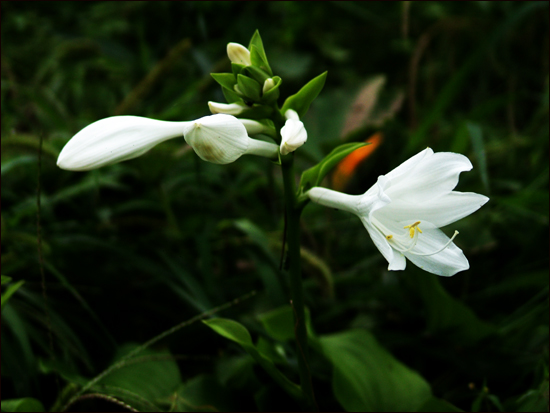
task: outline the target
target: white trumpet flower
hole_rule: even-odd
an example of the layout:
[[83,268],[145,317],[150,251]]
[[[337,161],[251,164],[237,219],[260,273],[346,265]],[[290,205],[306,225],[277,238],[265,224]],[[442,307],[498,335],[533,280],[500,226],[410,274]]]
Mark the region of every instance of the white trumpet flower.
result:
[[308,195],[311,200],[322,205],[347,211],[358,215],[376,246],[389,263],[388,270],[404,270],[406,266],[406,257],[414,264],[426,271],[442,276],[450,276],[469,268],[469,263],[462,251],[452,242],[458,231],[449,239],[439,228],[454,222],[474,212],[490,199],[480,194],[453,191],[458,182],[460,172],[471,170],[473,166],[465,156],[454,153],[434,153],[429,147],[411,158],[387,174],[379,177],[377,183],[364,194],[354,196],[323,188],[315,187],[308,191]]
[[249,67],[252,63],[251,62],[250,52],[247,48],[240,44],[236,43],[228,43],[227,48],[227,52],[228,56],[232,63],[242,64]]
[[134,158],[142,155],[156,145],[166,140],[183,136],[183,129],[188,122],[177,122],[163,121],[134,116],[114,116],[97,121],[87,126],[70,139],[59,155],[57,165],[62,169],[74,171],[87,171]]
[[281,155],[286,155],[300,147],[307,141],[307,132],[303,124],[299,119],[298,115],[294,110],[290,109],[286,111],[285,116],[287,119],[284,126],[280,129],[281,137],[280,151]]
[[225,164],[233,162],[245,154],[250,154],[262,156],[270,158],[277,158],[278,146],[275,144],[250,138],[246,128],[240,120],[232,116],[224,114],[216,114],[201,118],[186,124],[183,131],[185,140],[194,150],[200,158],[206,161],[218,164]]

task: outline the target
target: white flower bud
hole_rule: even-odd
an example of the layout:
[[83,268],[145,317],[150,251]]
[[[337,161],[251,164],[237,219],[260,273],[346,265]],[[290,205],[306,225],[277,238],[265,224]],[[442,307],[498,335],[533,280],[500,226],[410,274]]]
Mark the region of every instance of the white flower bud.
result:
[[264,94],[268,91],[272,89],[275,85],[275,83],[273,79],[271,78],[267,78],[269,79],[266,79],[263,85],[262,93]]
[[287,120],[285,124],[281,129],[281,135],[282,139],[280,147],[280,151],[281,155],[286,155],[289,153],[294,151],[301,146],[307,141],[307,132],[302,122],[298,120],[298,116],[296,112],[292,110],[287,110],[285,114]]
[[140,156],[159,143],[169,139],[183,136],[183,127],[190,122],[176,122],[162,121],[134,116],[114,116],[97,121],[87,126],[70,139],[59,155],[57,165],[62,169],[74,171],[83,171],[95,169],[134,158]]
[[208,104],[210,110],[212,114],[219,114],[238,115],[249,109],[247,105],[241,102],[239,102],[228,104],[213,102],[209,101]]
[[204,117],[185,125],[183,133],[186,141],[194,150],[200,158],[206,161],[218,164],[227,164],[233,162],[245,154],[252,154],[272,158],[276,158],[278,148],[275,144],[252,139],[248,136],[246,128],[240,120],[232,116],[225,114],[217,114]]
[[292,109],[289,109],[285,112],[285,116],[287,120],[289,119],[298,120],[299,122],[299,117],[297,113],[297,112]]
[[251,62],[250,53],[248,49],[240,44],[236,43],[228,43],[227,48],[227,52],[228,56],[232,63],[236,63],[241,64],[249,67],[252,63]]

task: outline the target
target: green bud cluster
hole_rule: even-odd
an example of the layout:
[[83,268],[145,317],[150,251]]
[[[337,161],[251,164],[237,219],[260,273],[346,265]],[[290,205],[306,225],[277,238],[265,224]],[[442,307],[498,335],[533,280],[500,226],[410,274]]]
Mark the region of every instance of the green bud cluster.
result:
[[212,78],[222,86],[222,91],[228,104],[245,104],[248,109],[235,116],[251,119],[277,119],[284,120],[286,111],[291,109],[297,112],[300,117],[304,116],[312,102],[321,91],[324,85],[327,73],[325,72],[310,81],[295,94],[287,98],[280,108],[278,104],[280,93],[279,89],[282,82],[281,76],[274,75],[269,64],[260,34],[256,31],[250,41],[248,48],[236,43],[228,43],[228,55],[231,62],[231,73],[211,73]]

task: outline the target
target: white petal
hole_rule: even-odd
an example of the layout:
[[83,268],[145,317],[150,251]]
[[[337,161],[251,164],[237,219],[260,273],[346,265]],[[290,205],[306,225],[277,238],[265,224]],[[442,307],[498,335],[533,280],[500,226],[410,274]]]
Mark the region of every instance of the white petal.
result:
[[385,176],[390,180],[394,180],[401,176],[406,176],[416,165],[435,154],[431,148],[427,148],[407,160],[387,174]]
[[409,221],[412,223],[418,221],[428,221],[434,224],[438,227],[442,227],[449,224],[457,221],[471,214],[477,210],[490,199],[485,196],[474,193],[465,193],[453,191],[443,196],[435,198],[429,201],[417,204],[403,201],[402,198],[392,202],[383,208],[375,212],[376,218],[381,221]]
[[134,116],[116,116],[100,120],[89,125],[76,134],[65,146],[58,157],[57,164],[60,168],[75,171],[82,171],[94,169],[140,156],[159,143],[172,138],[183,136],[183,128],[189,122],[169,122]]
[[378,249],[384,257],[389,263],[388,270],[404,270],[406,266],[405,256],[401,253],[393,249],[388,242],[383,234],[378,231],[367,218],[361,216],[361,221],[367,230],[373,242]]
[[[451,276],[461,271],[469,269],[469,263],[462,250],[452,243],[443,250],[433,255],[423,256],[419,256],[409,252],[403,254],[414,264],[425,271],[442,276]],[[422,229],[423,233],[418,235],[418,241],[413,251],[417,253],[429,253],[437,250],[444,246],[450,239],[442,231],[435,227],[431,227],[426,223],[422,223],[424,224]]]
[[470,161],[464,156],[459,154],[441,152],[443,153],[435,153],[430,156],[426,156],[405,173],[391,180],[391,185],[386,191],[387,195],[393,200],[399,200],[419,204],[449,193],[457,185],[460,172],[472,169]]
[[283,156],[289,153],[294,151],[301,146],[307,141],[307,132],[302,122],[298,120],[292,119],[288,119],[285,124],[281,129],[281,135],[282,139],[280,147],[280,151]]
[[246,153],[249,143],[249,139],[246,129],[238,119],[232,116],[224,114],[214,114],[216,115],[207,116],[188,123],[185,127],[183,133],[186,141],[194,150],[200,158],[206,161],[218,164],[225,164],[233,162]]
[[250,66],[251,62],[250,53],[248,49],[242,45],[237,43],[229,43],[227,46],[227,52],[228,56],[232,63],[242,64],[246,66]]

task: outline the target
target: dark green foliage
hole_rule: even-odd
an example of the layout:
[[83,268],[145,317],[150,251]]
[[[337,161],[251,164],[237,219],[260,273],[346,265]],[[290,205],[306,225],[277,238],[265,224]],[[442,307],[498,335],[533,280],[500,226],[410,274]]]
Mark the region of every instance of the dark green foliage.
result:
[[[258,294],[229,307],[210,320],[233,319],[251,335],[249,352],[198,321],[170,335],[102,379],[70,406],[71,411],[152,411],[297,410],[301,407],[261,366],[261,362],[297,383],[296,350],[289,338],[295,333],[289,325],[288,282],[280,267],[284,220],[279,167],[262,158],[246,156],[227,166],[202,162],[181,139],[168,140],[137,159],[79,174],[57,169],[56,157],[66,142],[83,127],[103,117],[127,114],[166,120],[192,120],[209,114],[207,101],[238,101],[233,84],[244,85],[259,102],[264,73],[276,75],[276,89],[263,102],[280,95],[279,106],[320,73],[327,72],[300,103],[309,140],[296,154],[296,179],[341,144],[366,141],[373,132],[382,131],[384,141],[355,172],[345,192],[362,194],[382,175],[425,147],[466,154],[475,168],[461,176],[457,191],[483,193],[491,199],[482,209],[443,231],[460,230],[456,242],[470,260],[470,270],[442,279],[408,264],[405,271],[391,273],[357,217],[309,204],[302,215],[302,254],[306,301],[311,320],[311,370],[318,406],[325,411],[348,409],[443,411],[548,411],[548,112],[548,2],[153,2],[1,2],[2,261],[2,411],[60,410],[88,382],[133,348],[173,326],[256,289]],[[365,81],[383,73],[386,90],[369,96],[370,118],[387,116],[385,123],[362,122],[348,135],[350,115],[364,109],[352,105]],[[249,43],[258,71],[230,63],[225,51],[227,42]],[[394,370],[380,372],[381,389],[373,388],[375,369],[388,364]],[[41,267],[45,275],[47,312],[44,307]],[[40,212],[37,216],[38,176],[41,182]],[[354,395],[373,394],[361,403]],[[411,389],[410,404],[401,385]],[[266,117],[254,107],[250,116]],[[42,137],[41,170],[37,158]],[[332,186],[329,173],[322,185]]]

